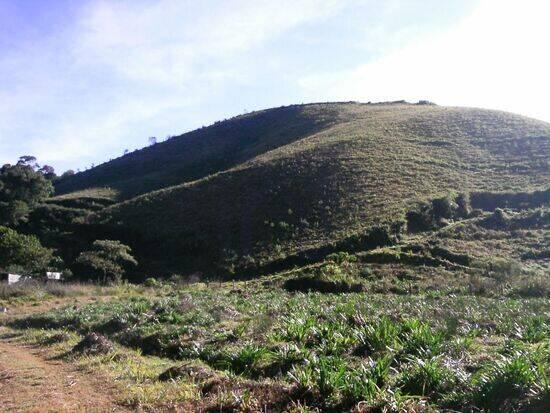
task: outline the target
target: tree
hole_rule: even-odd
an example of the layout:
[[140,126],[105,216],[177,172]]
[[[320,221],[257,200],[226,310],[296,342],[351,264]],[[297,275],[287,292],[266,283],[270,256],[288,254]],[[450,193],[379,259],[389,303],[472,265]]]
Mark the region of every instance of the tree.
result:
[[61,175],[61,178],[65,178],[75,175],[75,171],[71,169],[70,169],[66,171]]
[[82,271],[89,271],[88,275],[101,280],[105,283],[109,281],[113,281],[117,282],[121,280],[129,266],[136,266],[138,263],[131,254],[131,248],[119,241],[113,240],[96,240],[92,245],[92,250],[81,252],[75,263],[82,267]]
[[37,165],[36,161],[37,161],[36,157],[35,157],[31,155],[24,155],[19,158],[17,165],[26,166],[33,168],[33,169],[37,167]]
[[155,137],[149,137],[148,140],[149,145],[152,146],[150,145],[155,145],[157,142],[157,138]]
[[0,225],[16,225],[21,221],[25,220],[31,208],[53,193],[53,186],[51,182],[45,178],[43,174],[35,170],[33,165],[28,163],[34,163],[35,157],[25,156],[15,165],[6,164],[0,170]]
[[12,229],[6,227],[0,226],[0,267],[6,270],[22,270],[30,275],[37,275],[50,268],[51,265],[60,265],[60,258],[53,255],[53,250],[43,247],[38,239],[32,235],[23,235]]
[[49,165],[43,165],[40,169],[39,167],[39,172],[47,179],[51,181],[56,179],[58,177],[57,176],[53,167]]

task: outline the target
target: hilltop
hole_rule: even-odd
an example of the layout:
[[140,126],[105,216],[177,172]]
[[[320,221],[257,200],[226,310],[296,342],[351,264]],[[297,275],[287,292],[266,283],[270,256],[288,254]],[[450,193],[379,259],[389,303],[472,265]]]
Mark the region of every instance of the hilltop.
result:
[[406,214],[419,202],[461,193],[546,190],[550,183],[550,124],[500,111],[402,103],[364,104],[351,102],[301,105],[271,109],[244,115],[197,130],[141,150],[61,181],[57,186],[58,193],[105,186],[119,191],[121,202],[98,211],[90,221],[98,225],[95,234],[121,239],[133,247],[145,262],[157,262],[159,267],[172,271],[201,270],[225,262],[251,263],[256,267],[320,249],[368,233],[369,229],[403,222]]

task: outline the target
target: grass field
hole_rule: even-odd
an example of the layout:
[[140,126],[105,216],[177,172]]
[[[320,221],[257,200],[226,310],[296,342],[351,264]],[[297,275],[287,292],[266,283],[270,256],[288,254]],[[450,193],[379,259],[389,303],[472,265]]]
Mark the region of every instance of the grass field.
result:
[[[127,408],[151,410],[267,412],[473,411],[546,412],[550,403],[550,258],[548,254],[550,218],[543,192],[499,195],[496,199],[510,208],[473,211],[451,222],[429,221],[430,229],[402,236],[390,245],[364,249],[359,241],[338,245],[349,249],[333,252],[316,260],[269,274],[242,277],[236,269],[232,280],[197,274],[192,277],[174,275],[165,280],[150,278],[140,285],[36,284],[0,287],[0,305],[15,309],[1,319],[9,338],[38,347],[85,372],[102,374],[102,378],[118,388],[115,402]],[[473,202],[491,209],[496,196],[474,195]],[[449,202],[432,202],[429,215],[413,215],[421,223]]]
[[[13,319],[6,323],[24,342],[46,347],[85,370],[99,369],[125,389],[118,401],[124,405],[155,410],[179,406],[198,411],[356,411],[428,411],[440,409],[502,411],[545,411],[550,401],[550,356],[549,299],[475,295],[466,292],[450,294],[444,289],[409,295],[370,293],[326,294],[316,292],[291,294],[279,286],[288,274],[248,282],[191,284],[149,282],[150,287],[118,287],[110,291],[108,300],[89,304],[74,305]],[[71,350],[83,337],[92,332],[100,334],[114,344],[106,351],[75,352]],[[91,287],[80,286],[80,293],[89,296]]]

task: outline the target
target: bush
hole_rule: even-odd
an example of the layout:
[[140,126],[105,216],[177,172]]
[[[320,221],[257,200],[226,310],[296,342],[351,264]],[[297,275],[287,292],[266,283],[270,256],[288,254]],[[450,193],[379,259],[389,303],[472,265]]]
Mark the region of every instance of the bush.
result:
[[496,208],[492,214],[481,222],[481,225],[488,228],[499,230],[506,230],[510,227],[511,220],[506,212],[500,208]]
[[503,356],[498,360],[490,364],[479,373],[475,381],[476,387],[474,395],[474,403],[478,406],[493,411],[500,411],[507,405],[509,411],[515,411],[520,402],[525,398],[540,395],[541,392],[548,391],[547,365],[548,355],[542,349],[531,353],[519,352],[509,357]]
[[529,276],[525,276],[520,278],[516,281],[513,289],[511,295],[516,295],[522,297],[550,297],[550,277],[547,275],[541,275],[539,276],[531,275]]
[[84,337],[72,350],[73,353],[79,353],[88,355],[107,354],[113,351],[114,349],[113,343],[109,341],[106,337],[100,334],[93,332],[91,332]]
[[355,262],[357,261],[357,257],[347,252],[342,251],[340,252],[332,253],[328,255],[327,255],[326,259],[327,261],[331,261],[337,264],[341,264],[351,262]]
[[432,200],[431,204],[431,208],[432,214],[434,219],[442,219],[440,218],[450,219],[454,217],[458,208],[458,206],[451,198],[450,196],[439,198]]
[[472,193],[470,197],[473,208],[479,208],[488,211],[493,211],[497,208],[502,208],[525,209],[540,207],[546,204],[550,203],[550,188],[543,191],[525,192],[494,193],[490,192],[478,192]]
[[7,269],[17,267],[31,274],[37,275],[46,270],[54,261],[54,259],[61,260],[53,255],[53,250],[43,247],[36,236],[20,234],[14,230],[9,228],[0,226],[0,267]]
[[457,208],[456,212],[457,216],[461,218],[465,218],[469,216],[471,212],[472,208],[471,207],[469,194],[465,193],[462,193],[457,196],[456,201]]
[[152,277],[150,277],[145,280],[143,284],[147,287],[158,287],[160,284],[160,282],[154,278]]
[[378,322],[360,327],[354,330],[354,334],[359,344],[355,351],[356,354],[360,355],[381,353],[393,348],[394,349],[399,346],[399,324],[386,317],[382,317]]
[[443,197],[434,199],[428,202],[421,202],[412,210],[407,212],[406,217],[408,231],[413,233],[432,230],[440,227],[448,220],[467,216],[469,211],[469,206],[467,196],[463,194],[456,197],[457,201],[450,195]]
[[[305,275],[287,280],[284,284],[284,288],[290,291],[302,291],[300,292],[316,291],[326,293],[340,293],[359,292],[363,290],[363,286],[359,279],[348,273],[346,269],[334,262],[329,262],[314,270],[313,274]],[[345,256],[336,255],[336,258],[341,258]]]
[[408,231],[412,233],[421,232],[432,230],[435,226],[435,224],[431,210],[429,204],[420,204],[417,210],[408,211],[406,215],[407,225]]

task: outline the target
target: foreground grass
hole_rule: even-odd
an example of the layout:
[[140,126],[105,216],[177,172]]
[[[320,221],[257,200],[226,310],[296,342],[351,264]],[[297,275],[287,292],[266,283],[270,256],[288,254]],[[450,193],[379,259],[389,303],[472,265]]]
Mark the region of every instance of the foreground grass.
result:
[[72,306],[12,321],[10,327],[24,332],[27,338],[35,336],[36,342],[49,343],[52,336],[59,338],[59,352],[68,351],[85,333],[98,332],[115,343],[115,351],[98,355],[68,355],[86,368],[103,370],[125,386],[123,402],[133,406],[164,406],[188,403],[196,408],[236,411],[306,411],[310,408],[325,411],[365,411],[376,408],[390,411],[440,409],[502,411],[544,411],[549,400],[550,340],[550,302],[545,298],[520,299],[509,297],[493,298],[463,295],[426,294],[406,295],[352,293],[348,294],[290,293],[259,281],[251,283],[196,285],[191,286],[159,285],[148,295],[130,295],[76,308]]
[[90,283],[58,283],[52,282],[48,283],[37,281],[27,281],[25,282],[9,285],[4,283],[0,284],[0,306],[8,307],[28,304],[33,305],[39,305],[55,299],[65,299],[81,297],[106,297],[111,296],[122,297],[140,295],[146,292],[145,288],[129,284],[122,284],[111,286],[106,286]]

